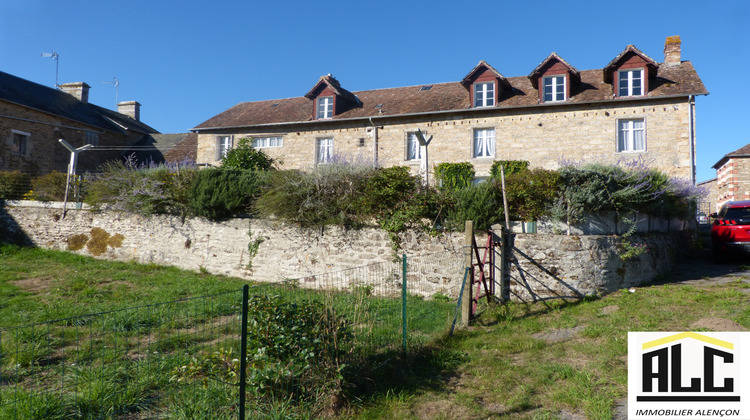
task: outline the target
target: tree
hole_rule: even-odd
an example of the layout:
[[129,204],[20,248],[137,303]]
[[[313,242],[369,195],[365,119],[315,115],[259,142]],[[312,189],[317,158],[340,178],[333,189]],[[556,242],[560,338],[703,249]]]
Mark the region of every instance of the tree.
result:
[[222,168],[241,169],[263,171],[271,170],[275,168],[276,161],[261,150],[257,150],[252,146],[251,139],[247,138],[243,138],[239,140],[237,147],[230,149],[222,160]]

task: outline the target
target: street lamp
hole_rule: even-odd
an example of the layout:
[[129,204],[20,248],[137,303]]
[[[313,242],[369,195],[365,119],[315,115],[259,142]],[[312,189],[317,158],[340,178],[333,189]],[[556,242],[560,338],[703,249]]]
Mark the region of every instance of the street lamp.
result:
[[94,146],[87,144],[83,146],[78,148],[74,148],[73,146],[63,139],[59,139],[59,142],[67,149],[71,152],[70,160],[68,168],[64,201],[63,218],[65,217],[67,210],[67,205],[69,189],[71,175],[75,176],[77,161],[77,157],[80,152],[88,149]]

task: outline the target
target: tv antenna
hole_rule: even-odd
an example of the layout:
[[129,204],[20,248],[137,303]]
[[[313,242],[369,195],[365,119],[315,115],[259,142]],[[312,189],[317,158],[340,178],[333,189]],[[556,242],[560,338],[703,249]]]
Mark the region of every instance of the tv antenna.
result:
[[55,88],[59,88],[58,78],[59,72],[59,54],[53,50],[49,53],[41,53],[41,57],[46,58],[48,57],[53,59],[56,63],[56,71]]
[[115,103],[116,107],[119,102],[119,87],[120,83],[118,79],[115,77],[113,77],[113,81],[104,81],[99,83],[102,83],[113,84],[113,85],[115,89],[115,99],[116,99]]

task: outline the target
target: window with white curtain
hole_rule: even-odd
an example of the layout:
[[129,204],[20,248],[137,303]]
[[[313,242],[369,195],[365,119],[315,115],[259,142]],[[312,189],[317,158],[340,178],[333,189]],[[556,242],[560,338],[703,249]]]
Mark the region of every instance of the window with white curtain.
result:
[[495,157],[495,128],[489,128],[487,129],[474,129],[473,148],[473,157],[477,158],[480,157]]
[[333,117],[333,97],[321,97],[317,99],[317,119],[329,119]]
[[408,132],[406,139],[406,160],[421,160],[421,150],[420,145],[415,132]]
[[228,151],[232,148],[232,136],[217,136],[217,160],[223,159],[226,155]]
[[253,140],[253,147],[257,149],[260,148],[283,147],[283,142],[282,137],[254,137]]
[[617,152],[641,152],[646,150],[645,119],[630,119],[626,120],[618,120],[618,143]]
[[321,164],[329,163],[332,161],[333,149],[333,138],[321,138],[317,139],[316,148],[316,163]]

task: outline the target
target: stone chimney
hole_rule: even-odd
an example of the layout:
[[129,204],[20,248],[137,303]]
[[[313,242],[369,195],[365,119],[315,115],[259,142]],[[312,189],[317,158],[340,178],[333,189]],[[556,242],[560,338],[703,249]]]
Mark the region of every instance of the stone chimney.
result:
[[667,65],[672,66],[679,65],[681,62],[681,41],[680,36],[676,35],[677,36],[668,36],[665,43],[664,50],[664,61]]
[[124,101],[119,103],[118,104],[118,112],[122,114],[126,115],[136,120],[136,121],[140,121],[140,108],[141,104],[136,101]]
[[88,103],[89,92],[90,86],[83,82],[76,82],[74,83],[68,83],[59,85],[59,88],[64,92],[69,94],[73,96],[80,101],[84,103]]

